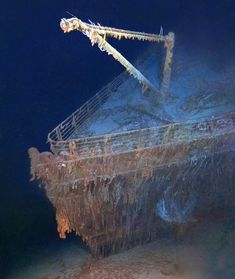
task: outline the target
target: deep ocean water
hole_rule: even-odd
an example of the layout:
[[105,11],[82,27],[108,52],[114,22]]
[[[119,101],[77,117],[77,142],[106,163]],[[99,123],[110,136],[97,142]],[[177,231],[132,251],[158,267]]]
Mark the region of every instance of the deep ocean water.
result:
[[[0,278],[52,278],[58,276],[62,278],[71,278],[77,271],[77,267],[89,256],[89,252],[79,239],[72,237],[64,241],[59,239],[57,235],[54,210],[37,184],[29,182],[29,162],[26,150],[31,146],[36,146],[42,150],[48,150],[46,143],[47,133],[113,78],[122,72],[123,68],[109,56],[103,54],[96,48],[91,48],[90,42],[79,33],[63,34],[59,26],[60,18],[67,17],[66,10],[85,20],[90,19],[106,26],[157,33],[162,25],[165,32],[172,31],[176,32],[176,42],[184,46],[186,56],[195,51],[213,54],[214,60],[210,62],[211,67],[223,70],[234,68],[235,56],[235,5],[232,0],[218,1],[206,0],[192,1],[155,1],[151,0],[143,5],[143,1],[97,1],[93,0],[85,1],[30,1],[2,0],[0,6],[3,15],[0,20],[3,34],[0,46],[1,51],[0,100],[1,129],[0,136],[1,145],[0,154],[1,169],[0,206]],[[177,256],[179,245],[192,245],[198,258],[203,258],[203,264],[196,266],[192,278],[235,278],[234,258],[235,250],[234,207],[230,204],[228,208],[221,208],[212,214],[206,226],[202,221],[198,227],[193,228],[181,244],[169,237],[171,247]],[[128,41],[112,42],[131,62],[137,59],[142,50],[144,43]],[[231,91],[231,100],[234,100],[235,92]],[[190,248],[186,254],[192,254]],[[206,69],[203,75],[208,75]]]

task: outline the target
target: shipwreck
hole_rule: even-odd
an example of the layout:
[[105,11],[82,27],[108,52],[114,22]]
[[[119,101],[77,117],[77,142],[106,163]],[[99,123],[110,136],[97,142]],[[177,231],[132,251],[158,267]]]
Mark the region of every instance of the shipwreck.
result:
[[[126,69],[48,134],[51,152],[40,152],[35,148],[29,148],[32,179],[39,180],[48,198],[55,208],[59,234],[61,238],[65,238],[67,233],[75,232],[86,242],[94,255],[107,255],[157,238],[162,227],[168,224],[184,224],[190,221],[192,217],[216,203],[223,195],[228,203],[232,198],[231,192],[234,191],[235,171],[235,115],[233,94],[234,88],[229,75],[218,75],[206,82],[202,78],[209,73],[210,69],[200,65],[195,75],[195,64],[190,59],[184,65],[180,52],[173,58],[175,39],[174,33],[163,34],[162,29],[159,34],[152,34],[122,30],[84,22],[74,17],[69,19],[62,19],[60,25],[64,33],[79,30],[90,39],[91,43],[118,60]],[[157,46],[144,54],[137,62],[137,67],[132,64],[107,41],[109,37],[119,39],[130,39],[150,42]]]

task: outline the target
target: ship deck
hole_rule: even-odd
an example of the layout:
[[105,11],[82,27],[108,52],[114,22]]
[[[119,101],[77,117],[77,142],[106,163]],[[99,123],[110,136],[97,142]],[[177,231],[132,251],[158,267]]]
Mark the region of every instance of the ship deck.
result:
[[[235,103],[235,83],[233,77],[234,69],[224,69],[213,66],[207,61],[201,62],[199,54],[186,54],[182,49],[176,49],[173,67],[172,80],[169,94],[165,97],[162,107],[157,102],[158,96],[155,102],[145,96],[136,80],[129,76],[125,72],[121,74],[103,88],[82,106],[54,129],[48,136],[52,151],[58,154],[62,152],[71,152],[71,149],[77,148],[81,157],[100,156],[121,152],[128,152],[137,148],[146,148],[163,143],[169,143],[173,141],[191,140],[191,137],[200,136],[200,132],[192,134],[193,128],[201,123],[202,127],[214,125],[204,123],[210,121],[222,121],[220,116],[234,111]],[[160,56],[159,52],[149,51],[135,64],[146,75],[155,86],[159,87],[159,67],[156,66]],[[228,126],[233,125],[229,121]]]

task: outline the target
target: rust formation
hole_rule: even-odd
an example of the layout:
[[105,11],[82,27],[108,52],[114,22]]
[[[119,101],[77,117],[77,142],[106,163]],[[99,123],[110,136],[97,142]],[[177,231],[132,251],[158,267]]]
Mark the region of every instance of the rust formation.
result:
[[[158,237],[161,229],[167,226],[167,222],[174,224],[187,222],[192,210],[199,212],[213,203],[223,184],[227,185],[228,192],[232,189],[235,178],[235,154],[234,150],[235,134],[235,113],[231,112],[215,116],[210,116],[199,119],[175,123],[166,121],[158,126],[88,137],[79,134],[82,128],[102,104],[106,102],[112,92],[125,80],[126,74],[121,74],[49,133],[48,138],[51,148],[51,152],[40,152],[35,148],[29,148],[29,155],[31,162],[31,174],[32,180],[39,180],[55,210],[60,238],[65,238],[67,233],[74,232],[80,236],[88,245],[95,256],[105,256],[136,245],[154,240]],[[174,34],[170,33],[166,36],[135,32],[88,24],[76,18],[66,20],[62,19],[61,26],[64,32],[79,30],[90,38],[93,44],[97,43],[100,48],[109,52],[110,48],[106,41],[106,37],[111,36],[119,39],[124,38],[163,42],[167,50],[162,83],[160,90],[161,94],[165,94],[169,88],[174,42]],[[151,84],[130,64],[126,64],[127,68],[144,86],[153,89]],[[112,49],[112,55],[125,64],[127,62]]]
[[[163,142],[155,146],[146,148],[138,146],[132,151],[113,154],[106,150],[111,149],[107,140],[103,137],[103,154],[98,156],[91,150],[94,155],[86,157],[79,154],[79,150],[75,149],[63,155],[57,155],[50,153],[40,153],[34,148],[28,149],[31,160],[31,176],[40,180],[46,191],[47,196],[56,209],[56,218],[60,237],[65,238],[67,233],[74,231],[87,243],[94,255],[105,255],[129,248],[135,245],[156,239],[163,223],[161,219],[156,213],[156,204],[169,183],[174,183],[173,189],[181,192],[182,202],[193,188],[201,188],[206,186],[214,193],[220,190],[221,185],[226,182],[230,185],[234,180],[235,168],[233,162],[235,156],[231,152],[232,143],[235,139],[235,114],[230,114],[219,118],[191,124],[193,129],[177,142],[166,143],[165,138],[174,138],[175,129],[168,129],[165,133]],[[179,133],[183,135],[183,131],[190,123],[182,123],[178,129]],[[193,140],[192,135],[199,133]],[[77,146],[75,142],[69,145]]]
[[[143,87],[143,91],[149,90],[155,93],[160,97],[162,97],[168,92],[170,81],[171,71],[171,67],[173,56],[173,51],[175,39],[175,35],[171,32],[166,35],[160,34],[158,35],[132,31],[114,28],[106,27],[99,25],[91,24],[84,22],[80,19],[75,17],[68,19],[62,18],[60,25],[62,30],[66,33],[76,30],[80,31],[90,39],[92,45],[97,44],[101,51],[104,51],[111,55],[121,64],[126,68],[127,72],[135,77],[140,83]],[[152,42],[157,43],[164,43],[164,47],[166,48],[166,55],[164,68],[163,73],[163,77],[161,86],[159,91],[140,71],[139,71],[119,52],[108,43],[107,40],[108,37],[112,37],[119,40],[124,39],[128,39],[135,40]]]

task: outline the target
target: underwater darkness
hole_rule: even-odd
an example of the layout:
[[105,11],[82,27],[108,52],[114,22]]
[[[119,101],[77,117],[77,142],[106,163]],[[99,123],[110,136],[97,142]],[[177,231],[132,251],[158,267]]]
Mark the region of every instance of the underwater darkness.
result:
[[[90,19],[103,25],[132,30],[158,33],[162,24],[165,33],[172,31],[176,33],[176,40],[180,39],[183,44],[189,48],[208,48],[217,53],[218,57],[224,57],[225,64],[230,62],[235,56],[235,2],[231,0],[169,0],[161,1],[157,0],[141,1],[126,0],[112,1],[97,0],[63,1],[59,0],[21,1],[1,0],[0,5],[1,16],[0,21],[1,30],[0,49],[0,119],[1,123],[0,138],[0,171],[1,175],[0,196],[0,278],[4,278],[14,263],[35,248],[47,246],[49,242],[58,241],[54,211],[43,192],[36,183],[29,183],[29,162],[27,149],[33,145],[41,151],[49,150],[46,140],[48,132],[92,96],[104,85],[124,69],[109,56],[100,52],[97,47],[91,48],[89,40],[78,32],[64,34],[59,26],[61,17],[71,17],[65,13],[68,11],[86,21]],[[132,61],[136,58],[141,49],[142,44],[128,41],[112,42],[124,55]]]

